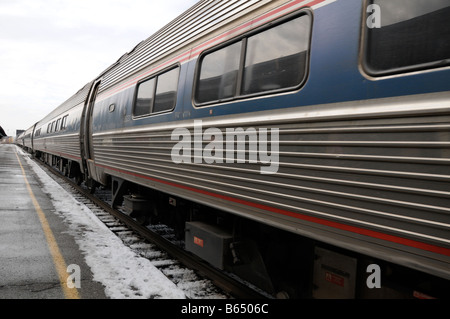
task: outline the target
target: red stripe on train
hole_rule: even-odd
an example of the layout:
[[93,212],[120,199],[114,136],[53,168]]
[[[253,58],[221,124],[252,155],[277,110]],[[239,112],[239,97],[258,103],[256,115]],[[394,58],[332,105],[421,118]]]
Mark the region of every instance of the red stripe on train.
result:
[[285,210],[236,198],[199,189],[192,187],[154,178],[148,176],[106,166],[107,165],[95,164],[97,166],[140,178],[146,179],[163,184],[198,193],[232,202],[282,215],[334,228],[362,235],[411,247],[447,256],[450,256],[450,249],[413,240],[404,238],[375,231],[353,226],[331,221],[316,217],[306,215]]

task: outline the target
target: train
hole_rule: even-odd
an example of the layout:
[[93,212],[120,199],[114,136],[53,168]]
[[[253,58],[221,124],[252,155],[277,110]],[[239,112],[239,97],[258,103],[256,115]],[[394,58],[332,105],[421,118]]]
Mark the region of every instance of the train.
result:
[[403,0],[202,0],[127,53],[54,110],[17,137],[15,142],[43,161],[95,192],[100,187],[111,190],[111,206],[118,207],[144,225],[163,223],[171,226],[188,251],[214,266],[242,279],[276,298],[337,298],[341,299],[386,298],[449,298],[450,284],[450,73],[450,6],[447,0]]

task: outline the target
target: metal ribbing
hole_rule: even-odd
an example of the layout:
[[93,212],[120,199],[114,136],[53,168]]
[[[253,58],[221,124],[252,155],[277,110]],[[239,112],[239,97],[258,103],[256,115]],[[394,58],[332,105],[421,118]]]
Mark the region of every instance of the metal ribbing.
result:
[[161,58],[176,48],[201,36],[205,31],[210,32],[229,20],[239,18],[239,13],[247,9],[252,6],[261,5],[268,1],[262,0],[231,0],[227,1],[209,0],[203,0],[198,3],[150,37],[136,46],[130,53],[124,55],[112,66],[104,72],[100,91],[103,91],[123,79],[156,60]]
[[[445,128],[439,123],[433,125],[394,125],[340,126],[297,128],[280,126],[280,171],[275,175],[260,175],[258,165],[193,164],[175,165],[170,158],[170,153],[175,142],[170,140],[170,131],[142,132],[138,135],[131,133],[93,135],[96,162],[104,166],[142,176],[149,176],[179,184],[183,184],[263,204],[269,201],[272,206],[304,214],[370,228],[380,231],[446,246],[450,243],[447,232],[450,226],[448,218],[450,193],[448,186],[450,176],[445,173],[449,158],[433,156],[448,150],[448,143],[436,142],[432,139]],[[395,148],[384,148],[385,143],[395,143]],[[326,141],[320,140],[331,136],[335,139]]]

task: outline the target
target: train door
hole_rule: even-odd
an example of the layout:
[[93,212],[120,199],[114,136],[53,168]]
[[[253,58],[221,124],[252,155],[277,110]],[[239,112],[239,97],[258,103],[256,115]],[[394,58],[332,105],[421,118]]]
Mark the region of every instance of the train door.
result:
[[33,127],[32,133],[30,138],[31,140],[31,148],[34,155],[34,149],[35,151],[34,144],[35,134],[36,128],[38,123],[35,123]]
[[95,166],[93,148],[93,141],[92,137],[93,131],[92,115],[94,106],[101,80],[96,80],[91,88],[83,110],[81,122],[80,136],[81,152],[83,163],[83,169],[85,176],[85,180],[89,183],[98,179]]

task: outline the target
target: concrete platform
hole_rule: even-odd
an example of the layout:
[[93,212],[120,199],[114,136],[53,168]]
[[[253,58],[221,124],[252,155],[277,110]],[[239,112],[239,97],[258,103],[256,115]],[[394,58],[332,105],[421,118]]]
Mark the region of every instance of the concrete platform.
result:
[[[90,268],[85,264],[83,256],[73,237],[69,233],[61,218],[54,213],[54,208],[50,199],[41,189],[39,181],[24,159],[22,154],[18,153],[15,145],[0,144],[0,299],[102,299],[106,298],[103,285],[93,280]],[[77,278],[78,274],[80,280],[76,282],[80,288],[75,287],[71,288],[67,281],[67,277]]]

